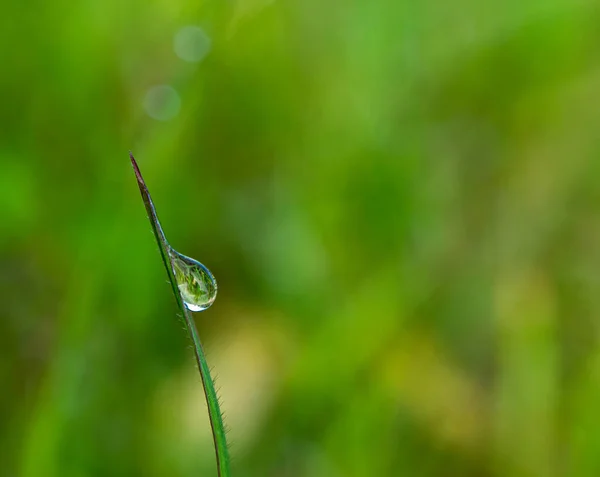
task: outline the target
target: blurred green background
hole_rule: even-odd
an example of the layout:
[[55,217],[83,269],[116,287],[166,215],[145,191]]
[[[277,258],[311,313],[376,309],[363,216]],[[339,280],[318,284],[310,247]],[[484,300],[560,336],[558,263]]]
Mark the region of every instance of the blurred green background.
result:
[[9,477],[216,476],[214,457],[201,385],[128,159],[128,149],[135,153],[172,245],[209,266],[220,284],[216,303],[195,318],[219,387],[229,431],[235,477],[491,476],[600,476],[600,15],[599,2],[562,0],[490,2],[372,1],[339,2],[246,0],[58,2],[5,2],[0,27],[0,475]]

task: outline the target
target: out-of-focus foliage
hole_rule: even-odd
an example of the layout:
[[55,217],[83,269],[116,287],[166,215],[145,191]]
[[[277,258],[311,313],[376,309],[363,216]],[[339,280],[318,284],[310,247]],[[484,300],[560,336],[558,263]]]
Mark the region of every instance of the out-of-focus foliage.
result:
[[358,1],[342,2],[245,0],[57,2],[4,3],[0,29],[0,475],[9,477],[184,476],[215,475],[214,457],[200,383],[128,161],[127,150],[135,152],[172,245],[208,265],[219,281],[219,299],[196,319],[222,395],[236,476],[334,477],[393,476],[600,476],[600,8],[590,0],[511,2]]

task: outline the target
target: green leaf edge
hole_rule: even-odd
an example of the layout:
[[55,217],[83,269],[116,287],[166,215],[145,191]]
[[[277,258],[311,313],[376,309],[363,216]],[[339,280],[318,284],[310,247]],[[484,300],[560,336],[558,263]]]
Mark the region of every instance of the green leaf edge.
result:
[[150,195],[133,154],[130,151],[129,155],[136,177],[137,181],[153,232],[157,241],[163,262],[178,306],[184,318],[186,327],[193,344],[194,351],[206,399],[215,450],[218,475],[220,477],[230,477],[230,471],[229,456],[223,419],[217,395],[196,326],[190,312],[183,303],[169,259],[168,252],[170,246],[167,241],[157,216],[155,208]]

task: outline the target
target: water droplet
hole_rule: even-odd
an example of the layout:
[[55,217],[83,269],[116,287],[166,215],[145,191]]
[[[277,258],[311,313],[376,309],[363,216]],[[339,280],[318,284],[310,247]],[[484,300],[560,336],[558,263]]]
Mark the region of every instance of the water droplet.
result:
[[173,270],[183,302],[190,311],[201,311],[210,307],[213,303],[217,294],[217,284],[214,277],[207,267],[195,260],[170,249],[169,254]]

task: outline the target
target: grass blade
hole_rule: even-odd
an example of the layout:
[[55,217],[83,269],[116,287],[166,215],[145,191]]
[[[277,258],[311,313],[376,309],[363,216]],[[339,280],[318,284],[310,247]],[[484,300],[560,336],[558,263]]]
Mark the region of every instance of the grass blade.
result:
[[229,457],[223,420],[215,388],[195,324],[190,312],[185,305],[177,284],[175,276],[170,262],[169,253],[170,246],[166,239],[150,195],[134,157],[130,151],[130,158],[136,177],[137,181],[153,232],[156,238],[159,248],[178,307],[184,318],[186,327],[193,344],[194,351],[207,403],[216,456],[217,468],[219,477],[230,477]]

